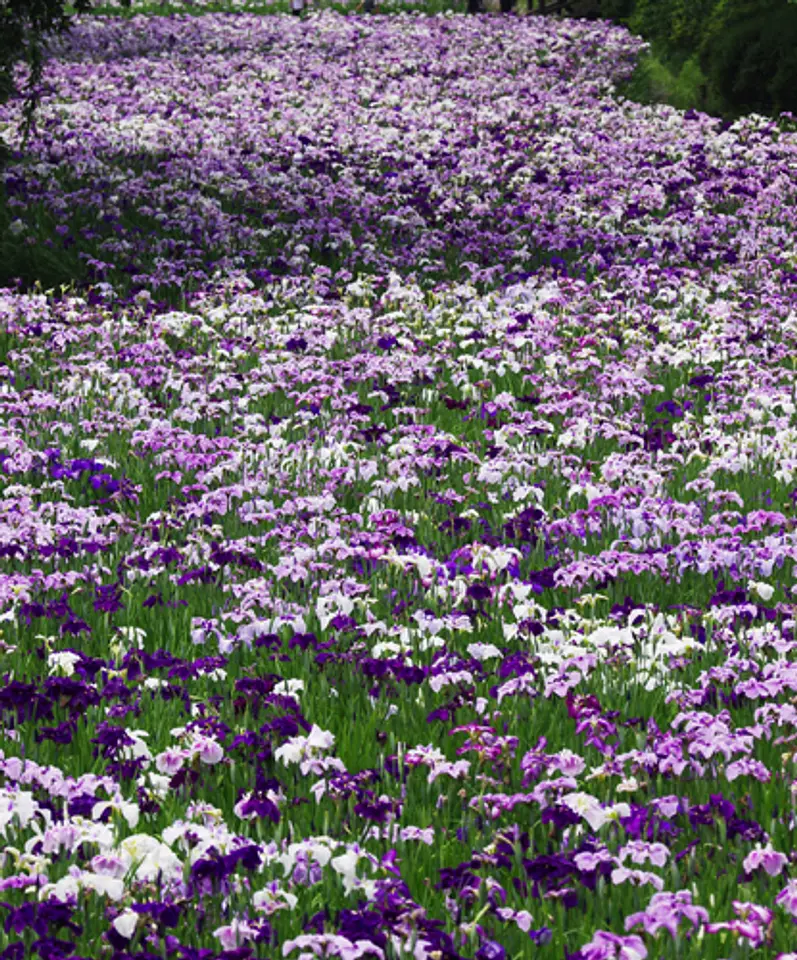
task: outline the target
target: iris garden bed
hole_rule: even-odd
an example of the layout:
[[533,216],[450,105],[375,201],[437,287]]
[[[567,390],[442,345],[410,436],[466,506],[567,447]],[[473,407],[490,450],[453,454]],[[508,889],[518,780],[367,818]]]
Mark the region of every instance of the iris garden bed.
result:
[[[29,282],[32,273],[72,288],[0,292],[0,516],[2,957],[302,957],[469,958],[789,957],[796,940],[794,583],[795,579],[797,268],[795,245],[797,139],[786,118],[749,117],[733,124],[616,97],[642,43],[608,24],[442,16],[357,19],[323,11],[304,21],[241,14],[84,20],[50,63],[38,137],[6,168],[3,250]],[[3,137],[15,146],[18,103],[0,113]]]

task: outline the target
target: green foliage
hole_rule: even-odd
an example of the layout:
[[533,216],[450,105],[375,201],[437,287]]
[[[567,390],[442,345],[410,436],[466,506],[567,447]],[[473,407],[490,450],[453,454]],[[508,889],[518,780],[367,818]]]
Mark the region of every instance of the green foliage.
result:
[[625,95],[642,102],[665,102],[682,109],[693,108],[730,118],[752,110],[767,114],[797,109],[797,4],[784,0],[574,0],[572,11],[575,16],[602,17],[624,24],[651,43],[651,52],[641,59],[634,75],[623,91]]
[[634,98],[663,101],[682,108],[693,107],[726,116],[736,116],[752,110],[770,115],[797,107],[797,7],[786,0],[637,0],[627,22],[631,29],[652,43],[652,56],[641,62],[629,88],[638,92]]
[[701,54],[701,64],[710,84],[734,107],[743,112],[752,111],[777,115],[780,111],[797,111],[797,6],[779,4],[776,10],[772,4],[755,16],[729,15],[722,28],[705,46]]
[[624,22],[632,14],[634,7],[634,0],[600,0],[599,4],[601,17],[620,21]]
[[749,21],[753,20],[762,15],[771,16],[789,4],[789,0],[711,0],[709,13],[704,23],[701,24],[697,38],[700,50],[705,50],[709,44],[719,37],[728,28]]
[[[681,57],[669,60],[660,56],[654,51],[642,56],[631,78],[619,92],[624,96],[639,103],[666,103],[676,108],[685,110],[700,105],[705,109],[709,106],[706,80],[696,54],[685,59]],[[723,113],[721,104],[713,103],[708,112]]]
[[634,0],[573,0],[571,7],[574,16],[579,17],[583,16],[593,19],[608,19],[623,23],[632,14],[634,7]]
[[649,40],[663,43],[670,49],[689,51],[696,49],[717,5],[717,0],[637,0],[630,21],[631,28]]

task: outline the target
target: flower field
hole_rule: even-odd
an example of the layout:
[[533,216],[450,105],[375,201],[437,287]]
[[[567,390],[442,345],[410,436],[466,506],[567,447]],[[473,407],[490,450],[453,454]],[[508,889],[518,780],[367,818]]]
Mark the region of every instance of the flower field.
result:
[[[0,291],[0,958],[453,960],[797,957],[797,669],[795,623],[797,540],[797,133],[790,118],[748,117],[731,125],[697,113],[637,105],[616,94],[644,45],[611,24],[519,18],[402,15],[362,19],[326,11],[302,19],[249,13],[85,18],[49,62],[37,134],[6,168],[0,251],[24,272],[43,271],[40,292]],[[0,137],[18,148],[19,101],[0,108]],[[43,289],[66,270],[74,286]]]

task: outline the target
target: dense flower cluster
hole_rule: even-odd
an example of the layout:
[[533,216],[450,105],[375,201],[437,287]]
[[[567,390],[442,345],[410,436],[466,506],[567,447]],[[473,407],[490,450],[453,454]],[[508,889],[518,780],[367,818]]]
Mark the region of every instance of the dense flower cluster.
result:
[[[21,242],[42,243],[48,216],[67,249],[88,250],[94,284],[57,297],[0,290],[0,862],[1,958],[386,958],[496,960],[536,955],[577,960],[755,956],[788,960],[796,937],[797,671],[794,602],[796,564],[797,135],[760,116],[728,126],[702,115],[636,106],[609,96],[641,45],[608,24],[411,17],[363,21],[323,13],[303,23],[245,16],[85,21],[46,72],[50,86],[35,155],[5,171]],[[19,105],[2,113],[14,142]]]
[[[481,282],[536,268],[558,253],[560,264],[588,246],[599,264],[641,241],[636,231],[662,189],[632,191],[603,138],[614,137],[621,156],[636,155],[637,116],[619,109],[604,118],[602,138],[569,134],[583,126],[597,96],[629,71],[641,43],[613,26],[484,20],[472,26],[466,17],[354,19],[323,14],[307,23],[280,17],[184,16],[83,21],[46,77],[53,92],[41,115],[38,164],[13,166],[6,180],[12,206],[18,205],[22,242],[35,243],[38,218],[55,219],[58,242],[92,278],[160,294],[200,286],[218,271],[245,268],[256,281],[307,274],[309,264],[325,266],[334,277],[400,269],[425,284],[452,272]],[[667,176],[679,178],[696,163],[690,155],[683,171],[676,163]],[[677,214],[661,243],[682,231]]]

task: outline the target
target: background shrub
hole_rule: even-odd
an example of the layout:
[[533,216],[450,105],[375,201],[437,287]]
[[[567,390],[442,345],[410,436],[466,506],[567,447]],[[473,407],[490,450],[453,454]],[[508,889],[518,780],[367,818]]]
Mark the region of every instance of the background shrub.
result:
[[637,0],[630,18],[629,24],[632,30],[649,40],[665,46],[671,52],[691,52],[699,48],[717,6],[717,0]]
[[[651,44],[650,54],[642,59],[630,89],[635,99],[663,100],[679,107],[691,106],[728,117],[735,117],[751,111],[777,116],[780,112],[797,110],[797,4],[784,0],[634,0],[631,11],[619,16],[606,14],[626,24]],[[623,0],[600,0],[604,4],[619,3]]]
[[726,11],[723,19],[717,19],[705,39],[700,52],[701,65],[709,84],[730,104],[734,111],[742,113],[752,111],[776,115],[783,111],[797,111],[797,5],[775,3],[753,4],[748,3],[738,7],[758,7],[757,14],[744,9]]

